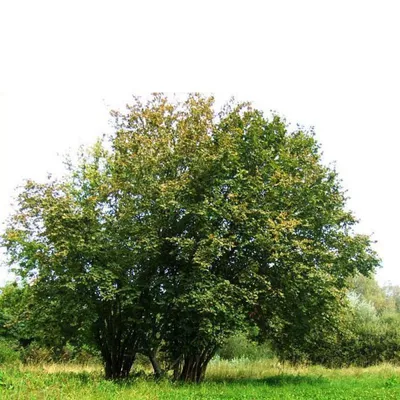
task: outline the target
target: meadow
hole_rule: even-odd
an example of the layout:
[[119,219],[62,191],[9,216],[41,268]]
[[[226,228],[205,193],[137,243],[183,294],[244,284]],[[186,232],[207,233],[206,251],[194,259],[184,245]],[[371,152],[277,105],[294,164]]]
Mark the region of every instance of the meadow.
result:
[[139,371],[127,381],[113,382],[104,379],[101,365],[82,366],[70,364],[25,365],[0,367],[0,396],[1,400],[14,399],[80,399],[141,399],[145,400],[234,399],[352,399],[400,399],[400,367],[387,364],[366,368],[353,367],[338,369],[328,369],[318,366],[309,366],[295,367],[282,365],[273,360],[248,361],[244,359],[230,361],[212,360],[205,381],[199,385],[174,383],[166,378],[157,382],[144,371]]

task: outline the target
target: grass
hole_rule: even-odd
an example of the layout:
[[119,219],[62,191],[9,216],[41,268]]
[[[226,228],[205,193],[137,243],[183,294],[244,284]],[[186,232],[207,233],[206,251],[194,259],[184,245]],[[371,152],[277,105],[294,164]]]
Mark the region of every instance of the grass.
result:
[[5,400],[12,399],[94,399],[98,400],[107,399],[179,400],[202,399],[280,399],[400,399],[400,368],[386,364],[368,368],[325,369],[319,366],[294,368],[269,360],[263,361],[254,361],[238,360],[229,362],[216,360],[211,363],[205,382],[199,385],[179,384],[164,380],[156,383],[150,378],[145,376],[120,383],[103,380],[101,366],[52,365],[36,366],[11,366],[0,368],[0,398]]

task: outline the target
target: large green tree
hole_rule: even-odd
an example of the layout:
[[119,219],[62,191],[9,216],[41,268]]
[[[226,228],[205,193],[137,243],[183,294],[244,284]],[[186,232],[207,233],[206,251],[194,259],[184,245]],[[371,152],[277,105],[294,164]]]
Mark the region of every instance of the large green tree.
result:
[[107,143],[99,143],[79,157],[78,163],[69,163],[69,173],[65,178],[41,184],[28,182],[19,197],[19,205],[3,238],[12,265],[17,265],[19,273],[34,284],[38,303],[59,310],[68,309],[63,315],[73,318],[75,329],[86,330],[103,354],[107,378],[120,378],[128,375],[137,352],[147,353],[159,374],[156,351],[163,348],[176,379],[199,382],[203,379],[208,363],[221,343],[244,324],[257,324],[262,335],[272,338],[277,349],[283,351],[288,341],[304,351],[311,348],[304,344],[337,323],[348,277],[357,272],[368,273],[378,265],[379,260],[371,249],[368,237],[355,235],[352,229],[357,220],[345,208],[345,196],[335,171],[322,164],[320,151],[312,133],[300,129],[290,132],[284,121],[276,115],[269,119],[248,104],[229,103],[216,115],[212,99],[193,94],[181,103],[157,94],[145,103],[136,97],[125,113],[113,112],[116,130]]

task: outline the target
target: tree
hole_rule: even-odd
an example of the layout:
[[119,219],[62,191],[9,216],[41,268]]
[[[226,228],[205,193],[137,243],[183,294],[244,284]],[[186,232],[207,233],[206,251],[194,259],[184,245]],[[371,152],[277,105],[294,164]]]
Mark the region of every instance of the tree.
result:
[[380,264],[367,237],[353,234],[352,228],[357,221],[345,208],[345,197],[336,173],[322,164],[319,148],[311,132],[300,130],[289,133],[285,122],[275,115],[269,120],[248,104],[228,103],[217,116],[213,109],[213,99],[190,94],[185,102],[172,102],[157,93],[146,104],[136,98],[125,114],[114,112],[116,130],[107,143],[97,143],[88,153],[83,153],[76,165],[69,163],[69,175],[59,181],[51,180],[43,185],[28,181],[19,198],[19,206],[2,240],[8,251],[10,264],[18,264],[21,276],[34,281],[40,304],[56,303],[61,308],[70,301],[75,312],[65,314],[74,319],[74,328],[89,331],[102,353],[107,378],[127,377],[138,351],[146,353],[157,366],[155,357],[159,347],[165,351],[176,379],[199,382],[203,379],[209,361],[226,338],[246,324],[257,324],[262,334],[272,339],[277,349],[284,349],[288,340],[308,352],[304,344],[317,329],[337,321],[349,276],[359,271],[366,274]]
[[379,314],[390,311],[395,310],[395,305],[393,300],[391,296],[387,292],[386,288],[381,288],[378,283],[373,276],[365,276],[360,274],[356,274],[350,281],[350,288],[351,292],[360,297],[361,299],[371,303]]

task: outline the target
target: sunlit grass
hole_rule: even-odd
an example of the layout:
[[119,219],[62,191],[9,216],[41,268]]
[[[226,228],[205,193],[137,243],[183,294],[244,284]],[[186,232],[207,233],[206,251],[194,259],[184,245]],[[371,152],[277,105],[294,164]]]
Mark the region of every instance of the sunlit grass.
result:
[[238,379],[255,379],[282,374],[305,375],[312,375],[328,377],[358,377],[367,374],[385,377],[385,376],[400,375],[400,366],[396,366],[388,363],[384,363],[366,368],[352,366],[344,368],[331,369],[320,366],[311,366],[305,365],[293,366],[289,364],[281,363],[277,359],[261,360],[254,361],[243,359],[229,361],[216,359],[211,362],[207,373],[207,378],[212,380],[219,379],[231,380]]
[[71,363],[52,363],[54,364],[31,365],[21,366],[20,369],[22,371],[39,372],[39,373],[43,372],[51,374],[54,373],[102,373],[103,367],[99,364],[91,364],[83,365]]
[[295,367],[280,363],[276,360],[263,360],[257,361],[241,360],[225,361],[216,359],[211,362],[205,382],[200,385],[193,385],[174,383],[167,379],[157,382],[150,375],[139,378],[135,377],[123,382],[112,382],[104,379],[101,365],[48,364],[44,365],[17,365],[0,368],[0,400],[17,399],[68,399],[72,400],[89,399],[101,400],[106,399],[178,400],[197,399],[280,399],[375,399],[400,399],[400,367],[386,364],[368,368],[353,367],[340,369],[329,369],[319,366],[305,366]]

